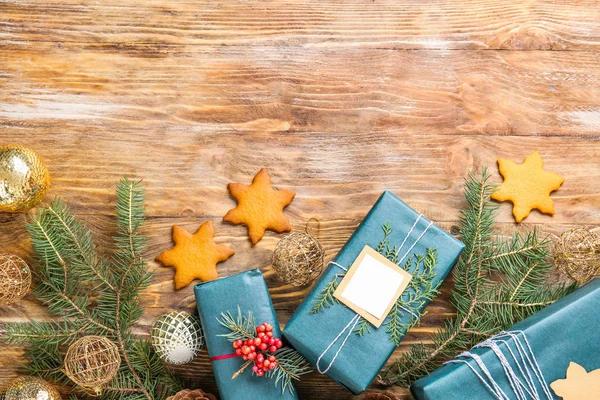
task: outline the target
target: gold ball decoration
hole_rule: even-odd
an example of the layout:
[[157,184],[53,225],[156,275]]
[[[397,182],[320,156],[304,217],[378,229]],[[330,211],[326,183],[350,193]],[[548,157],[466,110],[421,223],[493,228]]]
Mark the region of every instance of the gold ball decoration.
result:
[[64,362],[65,373],[72,381],[85,390],[93,393],[100,394],[102,390],[102,386],[112,380],[116,375],[119,369],[121,360],[118,348],[112,341],[105,337],[92,335],[82,337],[68,347]]
[[45,196],[50,185],[50,175],[45,165],[37,153],[26,147],[15,144],[11,144],[0,147],[0,212],[25,212],[38,204]]
[[277,245],[273,255],[273,267],[280,278],[287,283],[297,287],[305,285],[313,281],[322,273],[324,266],[324,251],[319,241],[314,237],[307,233],[291,233],[280,240]]
[[584,283],[600,275],[600,237],[595,233],[583,228],[579,228],[563,232],[554,245],[553,254],[554,263],[558,270],[579,283]]
[[17,378],[9,383],[5,389],[2,398],[6,400],[59,400],[62,398],[60,394],[54,386],[44,380],[34,377],[25,376]]
[[203,336],[200,324],[198,318],[186,312],[173,311],[160,317],[155,323],[151,335],[151,342],[156,353],[162,361],[171,364],[185,364],[191,362],[203,347]]
[[15,255],[1,254],[0,252],[0,305],[8,305],[25,296],[29,289],[31,284],[31,272],[29,267],[22,259]]

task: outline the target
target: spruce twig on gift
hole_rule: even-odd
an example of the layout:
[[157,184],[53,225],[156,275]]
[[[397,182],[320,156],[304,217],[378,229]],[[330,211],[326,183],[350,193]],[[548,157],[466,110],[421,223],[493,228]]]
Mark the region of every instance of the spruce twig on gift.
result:
[[118,182],[116,193],[116,234],[113,239],[116,249],[111,258],[99,254],[93,241],[91,231],[82,223],[76,219],[64,202],[57,200],[41,210],[27,225],[39,267],[37,271],[38,281],[35,290],[36,297],[47,306],[49,313],[60,319],[50,322],[9,323],[3,326],[8,343],[25,345],[25,355],[29,362],[25,367],[26,373],[44,378],[66,386],[70,381],[63,371],[63,360],[65,349],[82,335],[100,335],[108,337],[118,345],[122,362],[117,376],[103,388],[101,398],[112,399],[141,399],[152,400],[163,399],[180,389],[180,385],[151,350],[148,342],[134,337],[130,331],[144,310],[139,304],[140,293],[148,286],[152,276],[142,258],[146,240],[139,230],[144,220],[144,193],[140,182],[123,179]]
[[[380,383],[407,386],[479,342],[503,330],[507,329],[528,316],[533,314],[572,291],[576,287],[560,285],[552,287],[547,284],[547,275],[552,265],[548,238],[541,236],[537,229],[522,234],[517,232],[510,238],[498,237],[493,230],[498,206],[489,199],[496,187],[489,182],[489,173],[484,169],[480,178],[470,173],[465,185],[465,196],[469,205],[460,214],[460,237],[465,244],[465,248],[453,273],[455,285],[452,295],[452,303],[457,311],[457,317],[449,320],[432,336],[433,346],[415,345],[381,373],[379,379]],[[494,280],[491,275],[501,276]]]

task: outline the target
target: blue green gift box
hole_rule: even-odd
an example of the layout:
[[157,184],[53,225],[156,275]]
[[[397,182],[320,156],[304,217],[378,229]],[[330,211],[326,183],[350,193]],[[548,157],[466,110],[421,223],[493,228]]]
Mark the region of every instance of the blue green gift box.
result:
[[[508,332],[519,332],[515,339],[511,337],[500,343],[499,347],[504,354],[518,354],[517,342],[528,344],[545,382],[549,385],[556,380],[565,379],[567,369],[572,361],[577,363],[588,372],[600,368],[600,278],[596,278],[572,293],[512,327]],[[475,372],[485,379],[479,364],[473,358],[458,357],[459,363],[448,363],[413,384],[410,389],[416,400],[462,400],[466,399],[483,400],[498,398],[486,386],[494,387],[488,379],[481,380]],[[516,398],[512,390],[501,363],[492,349],[484,347],[476,347],[469,352],[477,355],[490,374],[494,381],[510,399]],[[541,383],[536,380],[535,386],[541,398],[546,399]],[[511,357],[506,357],[513,370],[518,371],[517,365]],[[554,393],[551,388],[550,393],[553,399],[561,399]],[[600,400],[600,391],[595,398]]]
[[[338,266],[330,264],[321,277],[315,284],[284,329],[284,337],[314,366],[319,361],[320,370],[344,387],[356,394],[365,390],[376,376],[396,348],[395,343],[391,341],[384,325],[379,328],[371,327],[371,332],[361,336],[354,334],[347,335],[343,332],[356,315],[354,311],[339,303],[321,312],[311,314],[313,303],[324,287],[343,271]],[[391,244],[406,243],[401,251],[410,250],[411,254],[425,254],[428,248],[437,249],[438,261],[435,271],[434,286],[441,282],[446,278],[460,255],[464,245],[447,232],[432,224],[424,217],[411,208],[390,192],[386,191],[382,194],[363,221],[333,261],[346,268],[350,266],[366,245],[375,249],[383,237],[382,226],[389,222],[393,231],[389,238]],[[407,322],[411,316],[405,315]]]
[[287,390],[282,394],[281,386],[276,387],[272,378],[255,376],[249,368],[233,380],[232,377],[242,366],[244,362],[240,357],[235,357],[231,342],[226,338],[218,335],[226,334],[231,332],[217,321],[222,314],[229,312],[233,315],[237,315],[238,306],[243,315],[248,315],[249,310],[254,315],[257,324],[268,323],[272,325],[274,336],[281,337],[279,326],[264,278],[258,268],[232,276],[196,285],[194,289],[196,300],[207,349],[212,362],[213,371],[219,388],[219,392],[221,400],[250,400],[261,399],[268,400],[275,399],[292,400],[297,399],[297,395]]

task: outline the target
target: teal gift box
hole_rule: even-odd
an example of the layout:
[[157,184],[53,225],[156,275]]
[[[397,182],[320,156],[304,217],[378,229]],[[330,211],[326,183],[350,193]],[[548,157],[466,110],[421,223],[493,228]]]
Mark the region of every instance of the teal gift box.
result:
[[283,399],[288,400],[297,399],[296,393],[291,393],[287,390],[282,394],[281,386],[276,387],[273,379],[266,377],[257,377],[249,368],[233,380],[232,376],[241,368],[244,362],[240,357],[236,357],[230,341],[226,337],[218,336],[231,332],[219,323],[221,313],[229,312],[233,315],[237,315],[239,308],[243,315],[248,315],[249,310],[254,315],[257,324],[268,323],[272,325],[274,336],[281,337],[279,326],[265,281],[259,269],[255,269],[232,276],[212,281],[201,283],[195,286],[194,291],[206,345],[219,389],[220,399],[227,400]]
[[[343,273],[339,266],[349,267],[366,245],[375,249],[382,239],[382,227],[389,222],[392,232],[388,238],[391,244],[403,244],[401,251],[407,254],[426,254],[427,249],[437,249],[438,261],[432,281],[433,285],[438,285],[445,279],[456,262],[464,246],[461,242],[429,221],[411,208],[390,192],[386,191],[380,197],[349,240],[328,267],[301,304],[284,329],[284,336],[308,361],[341,385],[356,394],[365,390],[370,384],[394,351],[396,346],[389,336],[384,325],[379,328],[371,326],[370,332],[360,336],[351,332],[352,322],[357,314],[342,304],[337,303],[321,312],[311,314],[313,303],[322,291],[338,274]],[[408,324],[411,318],[409,314],[403,316]]]
[[[567,369],[572,361],[589,371],[600,369],[600,278],[597,278],[572,293],[517,324],[504,334],[505,338],[501,341],[493,340],[498,343],[498,348],[506,357],[512,370],[516,371],[521,380],[528,373],[523,367],[524,375],[519,372],[518,366],[522,364],[519,348],[522,354],[529,353],[531,371],[539,366],[539,373],[548,386],[558,379],[565,379]],[[483,365],[495,383],[508,399],[516,399],[500,359],[491,347],[477,346],[468,353],[474,354],[476,358],[462,356],[438,369],[413,384],[410,389],[416,400],[433,400],[496,399],[500,393],[480,366]],[[552,389],[545,387],[536,377],[535,373],[530,372],[536,391],[541,399],[561,399]],[[600,399],[600,392],[596,392],[596,399]],[[515,354],[517,362],[510,355]],[[550,397],[545,393],[549,390]]]

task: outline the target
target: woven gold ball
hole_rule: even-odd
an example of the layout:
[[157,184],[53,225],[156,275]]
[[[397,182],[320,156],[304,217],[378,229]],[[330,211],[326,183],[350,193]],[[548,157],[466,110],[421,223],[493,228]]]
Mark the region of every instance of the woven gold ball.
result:
[[298,287],[303,286],[313,281],[322,273],[324,266],[324,251],[319,241],[311,235],[306,233],[291,233],[280,240],[277,245],[273,255],[273,267],[279,277],[285,282]]
[[14,144],[11,144],[0,147],[0,211],[5,212],[25,212],[38,204],[45,196],[50,185],[50,175],[44,163],[36,152],[24,146]]
[[60,394],[54,386],[44,380],[34,377],[19,377],[10,382],[5,389],[2,398],[6,400],[60,400],[61,398]]
[[151,335],[151,343],[156,353],[163,362],[174,364],[185,364],[191,362],[203,347],[203,336],[200,324],[198,318],[186,312],[173,311],[160,317],[155,323]]
[[64,365],[65,373],[72,381],[85,390],[99,394],[101,393],[103,385],[111,381],[116,375],[119,369],[121,360],[118,348],[112,341],[105,337],[101,336],[89,336],[81,337],[68,348],[64,361]]
[[600,237],[595,233],[583,228],[579,228],[563,232],[554,245],[553,254],[554,263],[557,269],[579,283],[584,283],[600,275]]
[[22,259],[15,255],[0,254],[0,305],[8,305],[25,296],[29,289],[31,284],[31,272],[27,264]]

